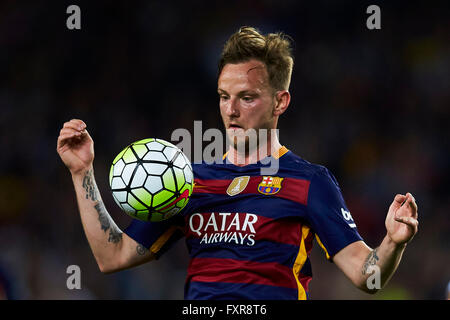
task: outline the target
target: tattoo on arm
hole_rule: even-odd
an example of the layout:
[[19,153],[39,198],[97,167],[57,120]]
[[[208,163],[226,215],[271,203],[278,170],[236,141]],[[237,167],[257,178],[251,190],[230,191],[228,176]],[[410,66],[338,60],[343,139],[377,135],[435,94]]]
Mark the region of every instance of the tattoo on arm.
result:
[[112,226],[109,235],[108,242],[117,243],[122,240],[122,233],[116,226]]
[[148,249],[143,246],[142,244],[138,244],[137,249],[136,247],[137,254],[143,256],[141,255],[145,255],[148,250]]
[[101,227],[102,230],[106,232],[110,227],[111,225],[109,216],[104,205],[102,201],[101,201],[94,206],[99,216],[99,220]]
[[99,200],[99,194],[93,175],[93,170],[91,169],[86,172],[83,181],[82,185],[86,193],[86,199],[90,199],[95,202],[98,201],[94,207],[96,209],[101,228],[105,233],[109,230],[108,242],[117,243],[122,240],[122,233],[118,227],[115,224],[109,215],[104,205],[103,201]]
[[114,223],[108,213],[102,201],[100,201],[94,206],[98,214],[99,221],[101,226],[101,229],[106,233],[109,229],[109,233],[108,242],[117,243],[122,239],[122,233]]
[[378,258],[377,253],[378,247],[370,252],[366,259],[362,269],[362,274],[365,275],[367,274],[367,271],[370,266],[375,265],[379,260],[379,256]]
[[86,199],[90,199],[89,198],[93,201],[97,201],[98,199],[97,192],[94,179],[93,176],[93,170],[91,169],[86,172],[86,173],[83,179],[83,181],[82,185],[86,192]]

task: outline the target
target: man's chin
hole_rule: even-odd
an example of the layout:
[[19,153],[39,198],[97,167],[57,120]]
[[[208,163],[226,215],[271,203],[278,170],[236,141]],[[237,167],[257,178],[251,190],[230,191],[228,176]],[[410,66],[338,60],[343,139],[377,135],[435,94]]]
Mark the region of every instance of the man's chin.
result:
[[233,137],[228,137],[229,139],[229,144],[232,148],[236,150],[237,153],[242,154],[247,154],[252,151],[257,149],[258,144],[257,140],[253,139],[249,139],[248,136],[231,136]]

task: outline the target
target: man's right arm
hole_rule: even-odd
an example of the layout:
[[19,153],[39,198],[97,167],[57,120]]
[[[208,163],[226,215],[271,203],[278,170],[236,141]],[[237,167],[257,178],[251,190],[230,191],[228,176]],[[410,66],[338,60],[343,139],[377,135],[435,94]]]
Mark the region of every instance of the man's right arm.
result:
[[121,231],[114,222],[107,210],[103,202],[94,178],[93,169],[90,168],[80,174],[71,175],[74,185],[83,228],[94,256],[101,271],[105,273],[109,273],[118,271],[132,267],[149,261],[153,259],[153,255],[150,251]]
[[142,264],[153,259],[155,255],[120,230],[109,214],[103,202],[94,178],[93,165],[94,154],[93,141],[86,129],[86,125],[80,120],[74,119],[65,123],[58,139],[57,152],[71,173],[82,223],[88,241],[100,270],[105,273],[111,273]]

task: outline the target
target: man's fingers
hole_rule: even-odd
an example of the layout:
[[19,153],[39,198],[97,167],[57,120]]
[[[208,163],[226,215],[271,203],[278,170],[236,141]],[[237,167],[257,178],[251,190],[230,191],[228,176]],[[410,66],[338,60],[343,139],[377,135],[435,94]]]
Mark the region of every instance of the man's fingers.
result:
[[395,220],[398,222],[400,222],[408,225],[415,228],[418,227],[419,223],[420,222],[416,219],[412,217],[405,217],[401,216],[403,217],[395,217]]
[[401,207],[406,198],[406,196],[401,194],[397,194],[394,199],[394,200],[391,205],[391,208],[395,210]]
[[82,133],[80,131],[70,128],[64,128],[60,130],[60,135],[67,134],[72,134],[74,136],[80,136]]
[[77,137],[70,133],[64,133],[66,134],[61,134],[58,138],[57,143],[57,147],[58,149],[62,147],[72,139]]
[[412,194],[409,193],[407,194],[408,198],[406,204],[411,208],[412,212],[412,216],[413,218],[417,218],[418,214],[418,209],[417,205],[415,201],[415,199],[412,195]]
[[[60,130],[60,134],[57,140],[57,147],[60,148],[70,141],[74,142],[79,141],[86,135],[88,135],[87,130],[78,131],[74,129],[66,127]],[[76,140],[71,140],[74,139]]]
[[414,198],[411,193],[407,193],[404,201],[402,205],[401,206],[402,212],[401,210],[402,215],[406,216],[405,215],[405,214],[414,218],[417,219],[418,215],[418,208]]
[[78,130],[82,130],[86,128],[87,126],[82,120],[78,119],[73,119],[68,122],[75,125],[80,129]]
[[394,202],[401,204],[404,202],[407,196],[406,195],[398,194],[397,194],[394,199]]
[[70,120],[72,121],[65,122],[63,126],[65,128],[72,128],[72,129],[80,131],[86,129],[86,125],[83,121],[79,120]]
[[66,122],[65,124],[64,122],[63,128],[71,128],[71,129],[79,131],[82,130],[80,125],[76,123],[70,122]]

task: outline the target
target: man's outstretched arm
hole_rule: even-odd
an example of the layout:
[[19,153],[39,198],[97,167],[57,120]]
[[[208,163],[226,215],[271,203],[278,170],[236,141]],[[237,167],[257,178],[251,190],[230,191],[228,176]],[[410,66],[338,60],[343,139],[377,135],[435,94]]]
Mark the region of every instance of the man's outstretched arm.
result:
[[380,245],[373,250],[366,245],[363,241],[358,241],[351,244],[340,251],[333,257],[333,261],[356,286],[362,290],[369,293],[375,293],[379,288],[369,288],[367,285],[367,279],[375,272],[379,272],[380,280],[380,289],[386,284],[395,272],[401,260],[404,251],[408,243],[418,231],[418,214],[417,205],[413,196],[409,192],[405,195],[397,195],[390,207],[385,222],[387,233]]
[[152,260],[154,256],[151,252],[121,231],[110,216],[103,202],[95,181],[93,169],[94,152],[93,141],[86,129],[86,124],[80,120],[74,119],[65,123],[60,132],[57,143],[57,151],[64,163],[71,173],[82,223],[87,239],[101,272],[109,273],[129,268],[143,263]]

